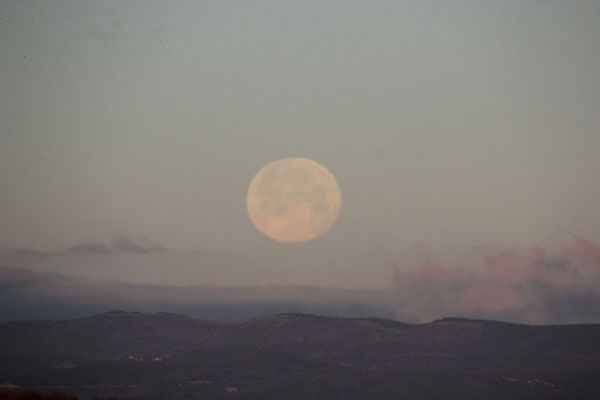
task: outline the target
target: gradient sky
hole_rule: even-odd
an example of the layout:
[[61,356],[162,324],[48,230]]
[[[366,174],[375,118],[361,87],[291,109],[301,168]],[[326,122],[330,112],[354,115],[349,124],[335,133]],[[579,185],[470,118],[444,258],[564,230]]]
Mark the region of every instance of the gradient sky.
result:
[[[391,278],[387,260],[403,260],[422,247],[435,254],[466,254],[479,247],[524,249],[578,234],[600,242],[600,2],[596,1],[285,1],[34,1],[4,0],[0,6],[0,247],[60,250],[81,242],[102,241],[119,234],[141,235],[168,248],[200,250],[245,257],[258,265],[281,270],[272,280],[293,282],[304,274],[315,274],[302,282],[328,282],[342,286],[378,284]],[[247,216],[244,199],[251,179],[262,166],[279,158],[305,156],[325,165],[336,176],[343,198],[340,220],[329,233],[311,242],[291,245],[274,242],[255,230]],[[378,248],[384,256],[370,256]]]

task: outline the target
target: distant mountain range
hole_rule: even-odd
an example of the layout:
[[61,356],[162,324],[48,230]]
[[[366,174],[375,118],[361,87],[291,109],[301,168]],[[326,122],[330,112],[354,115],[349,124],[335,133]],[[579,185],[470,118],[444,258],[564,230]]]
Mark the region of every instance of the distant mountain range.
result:
[[494,321],[448,318],[425,324],[413,325],[391,320],[371,318],[334,318],[303,314],[284,314],[230,322],[218,322],[165,313],[147,314],[116,311],[76,320],[50,321],[13,321],[0,324],[0,383],[5,387],[18,387],[43,391],[59,390],[86,397],[115,395],[124,398],[140,397],[162,399],[357,399],[600,399],[600,324],[541,326],[520,325]]
[[181,286],[173,285],[157,285],[88,279],[75,275],[36,271],[24,268],[0,266],[0,322],[22,319],[71,319],[95,314],[114,309],[134,310],[149,313],[165,311],[180,313],[196,317],[220,320],[235,320],[285,312],[296,312],[343,317],[376,316],[390,318],[393,314],[387,304],[385,291],[348,289],[294,285],[236,285],[232,286],[198,285]]

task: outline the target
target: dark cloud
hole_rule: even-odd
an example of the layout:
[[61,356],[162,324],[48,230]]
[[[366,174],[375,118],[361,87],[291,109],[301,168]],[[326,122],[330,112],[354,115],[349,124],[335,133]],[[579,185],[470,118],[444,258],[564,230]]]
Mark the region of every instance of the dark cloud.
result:
[[108,243],[88,242],[72,246],[68,251],[79,253],[90,253],[105,254],[119,252],[148,253],[151,252],[167,252],[166,248],[149,240],[146,238],[141,236],[125,235],[120,235]]

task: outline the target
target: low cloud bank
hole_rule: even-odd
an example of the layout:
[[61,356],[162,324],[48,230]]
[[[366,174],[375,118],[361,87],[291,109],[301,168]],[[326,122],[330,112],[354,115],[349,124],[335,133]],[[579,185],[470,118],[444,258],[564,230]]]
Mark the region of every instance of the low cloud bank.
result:
[[254,286],[250,285],[228,286],[201,285],[184,287],[180,286],[137,284],[91,280],[76,276],[34,271],[17,267],[0,267],[0,322],[18,319],[63,319],[78,318],[113,310],[181,313],[189,316],[215,320],[237,320],[281,313],[294,312],[339,317],[370,317],[393,318],[392,310],[385,306],[382,291],[315,287],[298,285],[276,285]]
[[[429,259],[415,266],[395,265],[392,287],[376,290],[346,289],[297,285],[201,285],[179,286],[168,283],[162,285],[140,282],[112,282],[105,279],[83,278],[76,274],[33,271],[23,268],[0,267],[0,321],[15,319],[54,319],[73,318],[111,310],[153,312],[164,311],[217,320],[241,319],[283,312],[300,312],[342,317],[369,317],[392,318],[411,323],[424,323],[444,317],[459,317],[492,319],[531,324],[552,324],[600,322],[600,246],[577,235],[570,244],[545,248],[538,247],[523,251],[508,251],[482,255],[474,261],[452,262]],[[108,251],[156,251],[144,244],[140,250],[125,240],[110,245]],[[81,256],[77,253],[77,264],[89,269],[97,258],[113,262],[111,257]],[[163,276],[167,264],[143,264],[144,276],[154,273]],[[231,268],[232,260],[216,258],[206,260],[205,265]],[[24,260],[35,262],[41,255],[27,253]],[[122,264],[114,265],[120,274],[107,276],[124,276]],[[139,276],[141,269],[135,269],[132,277]],[[190,277],[197,273],[196,267],[191,268]],[[97,248],[85,248],[93,254]]]

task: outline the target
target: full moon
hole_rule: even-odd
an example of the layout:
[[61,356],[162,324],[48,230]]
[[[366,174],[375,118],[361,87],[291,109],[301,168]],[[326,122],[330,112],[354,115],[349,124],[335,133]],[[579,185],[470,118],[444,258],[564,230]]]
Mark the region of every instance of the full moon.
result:
[[287,158],[274,161],[266,165],[255,175],[250,184],[247,195],[247,207],[249,218],[257,229],[273,240],[286,243],[305,242],[320,236],[327,232],[334,224],[339,216],[341,203],[341,196],[340,189],[334,177],[329,170],[317,162],[304,158]]

